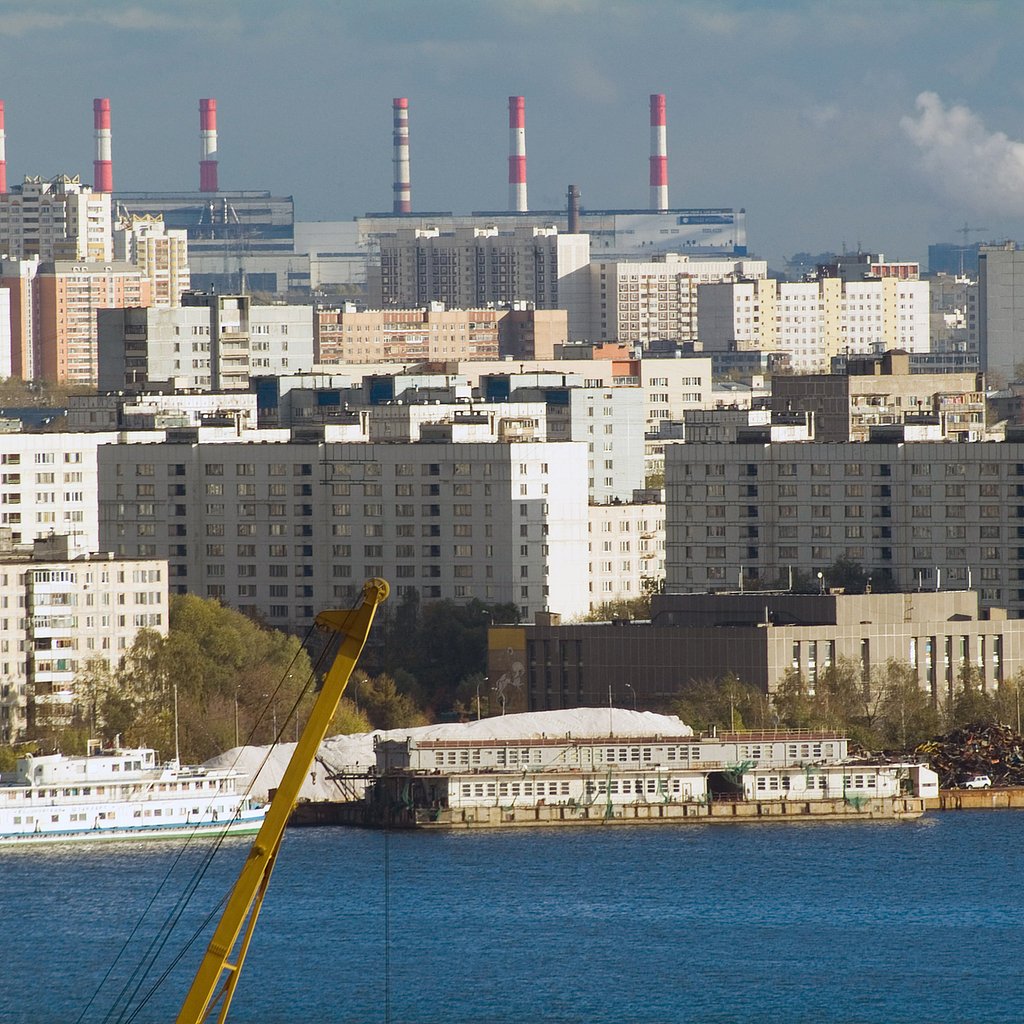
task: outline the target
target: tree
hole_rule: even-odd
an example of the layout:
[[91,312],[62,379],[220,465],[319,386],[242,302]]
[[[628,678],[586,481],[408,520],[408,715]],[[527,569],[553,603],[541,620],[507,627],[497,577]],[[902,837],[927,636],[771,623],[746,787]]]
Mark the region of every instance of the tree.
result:
[[340,735],[347,735],[367,733],[372,732],[372,725],[364,712],[349,697],[343,697],[340,701],[338,707],[327,731],[327,736]]
[[797,729],[813,728],[815,721],[815,708],[806,681],[798,670],[792,668],[787,670],[779,681],[772,696],[772,705],[780,725],[786,728]]
[[996,691],[992,696],[993,711],[996,721],[1012,726],[1017,732],[1021,733],[1022,709],[1022,700],[1024,700],[1024,669],[1009,679],[1000,681]]
[[381,674],[375,677],[365,677],[360,682],[360,699],[364,714],[375,729],[389,730],[399,728],[408,728],[427,724],[427,717],[409,696],[400,692],[393,677],[387,674]]
[[916,670],[906,662],[890,659],[885,666],[874,674],[872,684],[879,694],[877,729],[881,744],[888,749],[911,750],[940,731],[939,715],[929,692],[922,688]]
[[681,689],[672,703],[672,711],[684,722],[700,732],[709,731],[713,726],[722,731],[728,731],[764,727],[770,715],[767,698],[759,689],[743,682],[734,675],[730,674],[721,679],[693,680]]
[[606,622],[616,619],[638,619],[645,620],[650,618],[651,610],[651,597],[649,593],[639,597],[631,598],[624,598],[602,603],[580,617],[581,622]]
[[947,701],[946,718],[946,728],[951,729],[975,723],[990,723],[996,720],[994,701],[985,691],[979,669],[964,662],[958,674],[958,684],[951,701]]

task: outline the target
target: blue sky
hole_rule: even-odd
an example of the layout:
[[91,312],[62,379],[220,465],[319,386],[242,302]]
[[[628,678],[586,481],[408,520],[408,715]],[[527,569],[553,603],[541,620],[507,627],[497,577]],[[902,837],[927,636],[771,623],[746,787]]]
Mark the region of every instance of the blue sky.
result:
[[796,251],[862,245],[894,257],[924,259],[929,241],[953,240],[964,222],[986,229],[970,238],[1024,238],[1024,4],[1013,0],[862,0],[858,2],[611,0],[362,0],[241,0],[17,3],[0,0],[0,98],[6,102],[8,180],[27,174],[92,173],[92,97],[111,97],[116,189],[195,189],[198,179],[198,98],[218,99],[221,186],[293,194],[300,219],[342,219],[391,205],[391,98],[409,97],[414,210],[504,209],[507,201],[507,96],[526,96],[530,207],[561,207],[567,183],[579,183],[585,207],[646,207],[649,93],[667,93],[671,205],[746,207],[750,247],[775,262]]

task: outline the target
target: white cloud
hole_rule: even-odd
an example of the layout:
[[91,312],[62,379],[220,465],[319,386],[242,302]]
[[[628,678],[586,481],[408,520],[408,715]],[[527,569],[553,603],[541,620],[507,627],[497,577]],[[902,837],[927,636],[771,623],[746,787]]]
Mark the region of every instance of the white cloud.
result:
[[974,210],[1012,215],[1024,213],[1024,143],[1012,140],[1004,133],[988,131],[980,117],[964,105],[945,106],[937,93],[923,92],[917,98],[918,116],[901,118],[901,127],[921,153],[924,172],[935,188],[961,204]]

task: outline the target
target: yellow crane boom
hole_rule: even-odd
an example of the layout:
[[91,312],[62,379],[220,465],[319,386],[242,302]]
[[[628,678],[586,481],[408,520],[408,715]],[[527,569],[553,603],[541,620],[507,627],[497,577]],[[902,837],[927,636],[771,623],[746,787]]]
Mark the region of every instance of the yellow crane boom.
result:
[[317,627],[341,635],[340,647],[329,670],[246,861],[243,866],[177,1018],[177,1024],[201,1024],[219,1003],[218,1021],[224,1023],[280,847],[286,824],[367,638],[378,605],[388,598],[388,582],[375,578],[364,583],[362,603],[351,611],[322,611],[315,620]]

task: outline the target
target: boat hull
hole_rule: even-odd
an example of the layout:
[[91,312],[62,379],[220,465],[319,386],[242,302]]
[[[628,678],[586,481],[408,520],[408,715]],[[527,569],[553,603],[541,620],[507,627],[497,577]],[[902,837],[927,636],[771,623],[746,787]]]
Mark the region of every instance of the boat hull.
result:
[[119,840],[174,840],[206,837],[219,838],[226,836],[252,835],[258,832],[263,822],[264,814],[249,816],[228,822],[207,822],[196,824],[182,824],[96,827],[85,829],[44,830],[0,835],[0,848],[16,846],[35,846],[54,843],[88,843]]

